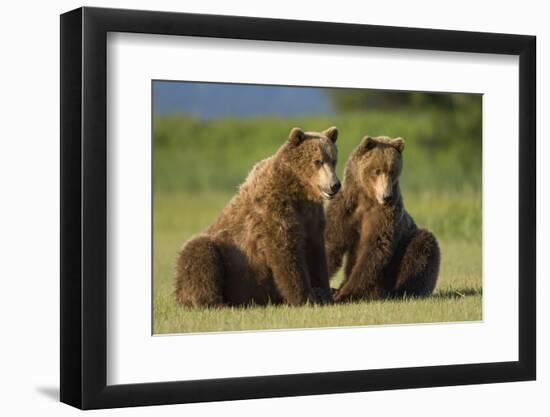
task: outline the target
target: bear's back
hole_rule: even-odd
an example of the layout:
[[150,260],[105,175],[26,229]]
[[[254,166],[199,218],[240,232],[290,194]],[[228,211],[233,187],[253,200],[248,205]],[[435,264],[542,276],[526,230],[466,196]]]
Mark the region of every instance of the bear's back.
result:
[[236,237],[247,228],[249,222],[255,223],[258,217],[261,217],[261,207],[257,204],[258,195],[262,193],[262,181],[265,182],[265,178],[268,174],[269,168],[272,163],[273,157],[269,157],[255,164],[245,180],[239,187],[238,192],[234,195],[207,230],[208,234],[216,234],[221,232],[228,233]]

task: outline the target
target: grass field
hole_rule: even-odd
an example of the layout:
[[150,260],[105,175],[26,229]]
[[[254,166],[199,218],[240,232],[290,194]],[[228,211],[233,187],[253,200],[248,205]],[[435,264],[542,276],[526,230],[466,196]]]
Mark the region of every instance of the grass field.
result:
[[[153,325],[155,334],[192,332],[349,326],[482,320],[481,165],[481,141],[471,140],[471,129],[458,120],[445,132],[440,121],[441,115],[431,112],[415,115],[408,112],[374,113],[368,115],[343,114],[333,118],[314,117],[297,120],[269,119],[202,121],[181,117],[167,117],[155,120],[154,165]],[[364,133],[405,136],[406,146],[402,186],[406,207],[419,226],[428,228],[434,232],[440,242],[442,261],[439,280],[434,295],[423,299],[408,298],[375,302],[363,302],[339,305],[294,307],[278,306],[211,309],[186,309],[176,304],[174,296],[174,265],[177,252],[186,239],[206,228],[227,202],[254,163],[276,151],[292,126],[301,126],[309,130],[319,130],[336,124],[342,133],[338,141],[340,155],[340,174],[348,154]],[[446,134],[454,134],[452,141],[442,141],[437,129]],[[341,278],[340,273],[330,283],[336,288]]]
[[[177,250],[186,239],[205,228],[230,197],[230,194],[209,192],[188,198],[182,195],[166,195],[155,198],[154,245],[154,333],[169,333],[313,327],[399,323],[417,323],[472,320],[480,320],[482,307],[481,256],[481,240],[479,218],[480,201],[477,196],[435,195],[428,194],[406,199],[406,204],[419,223],[435,231],[439,239],[442,255],[442,262],[439,283],[433,296],[425,299],[407,299],[342,305],[293,307],[282,306],[212,309],[185,309],[175,303],[173,295],[173,268]],[[330,283],[334,286],[338,286],[340,275]]]

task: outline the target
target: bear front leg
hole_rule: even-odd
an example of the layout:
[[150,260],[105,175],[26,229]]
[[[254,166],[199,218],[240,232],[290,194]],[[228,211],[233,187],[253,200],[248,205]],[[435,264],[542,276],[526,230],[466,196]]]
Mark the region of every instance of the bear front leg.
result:
[[343,199],[339,198],[340,194],[329,204],[326,213],[326,226],[324,234],[325,246],[325,252],[327,263],[327,269],[329,278],[333,276],[339,269],[342,265],[343,258],[349,247],[349,240],[351,231],[346,221],[348,216],[343,205]]
[[[374,300],[382,298],[385,295],[379,283],[383,269],[388,262],[391,256],[391,251],[387,244],[386,246],[383,240],[376,237],[364,239],[359,244],[359,252],[356,257],[354,265],[349,276],[338,290],[334,298],[335,302],[340,302],[364,299]],[[376,244],[372,244],[375,239]]]
[[278,245],[273,248],[267,256],[269,265],[272,272],[275,285],[279,293],[286,302],[291,305],[302,305],[309,301],[314,301],[310,280],[304,255],[300,251],[296,251],[282,245]]
[[329,282],[323,235],[318,236],[311,241],[310,241],[307,247],[307,264],[313,292],[317,302],[323,304],[332,303],[332,293]]
[[343,258],[348,249],[347,243],[342,240],[344,239],[333,239],[326,237],[326,247],[327,271],[330,278],[339,270],[342,265]]

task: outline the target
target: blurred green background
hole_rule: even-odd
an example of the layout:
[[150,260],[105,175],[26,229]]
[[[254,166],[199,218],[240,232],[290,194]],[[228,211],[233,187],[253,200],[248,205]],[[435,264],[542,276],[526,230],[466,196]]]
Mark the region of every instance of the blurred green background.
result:
[[[153,248],[154,333],[177,333],[182,332],[423,322],[481,320],[481,249],[482,99],[481,95],[242,85],[154,81],[153,88],[153,208],[154,239]],[[291,128],[298,125],[306,130],[319,131],[334,125],[340,129],[338,141],[339,157],[338,174],[342,173],[347,157],[365,134],[374,135],[400,136],[405,139],[404,166],[401,183],[406,208],[419,226],[431,229],[439,239],[442,255],[440,281],[431,299],[356,304],[351,306],[311,307],[292,309],[277,307],[212,311],[188,310],[176,305],[173,296],[173,268],[178,249],[188,238],[206,228],[235,192],[255,163],[275,152],[285,140]],[[341,277],[340,272],[331,284],[336,287]]]

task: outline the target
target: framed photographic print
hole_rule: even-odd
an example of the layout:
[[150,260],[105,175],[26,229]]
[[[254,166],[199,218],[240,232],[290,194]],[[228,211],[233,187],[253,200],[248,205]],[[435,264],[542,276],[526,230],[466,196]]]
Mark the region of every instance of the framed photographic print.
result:
[[241,17],[92,8],[81,8],[61,15],[61,401],[85,409],[533,380],[536,374],[535,37],[530,36]]

